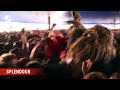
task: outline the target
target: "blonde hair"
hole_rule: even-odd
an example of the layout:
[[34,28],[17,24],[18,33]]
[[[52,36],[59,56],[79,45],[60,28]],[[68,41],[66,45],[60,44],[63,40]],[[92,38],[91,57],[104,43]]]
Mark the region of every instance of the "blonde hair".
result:
[[68,52],[66,54],[65,61],[69,59],[69,58],[73,58],[73,62],[75,67],[79,67],[79,70],[81,70],[81,66],[83,61],[90,59],[93,63],[94,62],[98,60],[105,60],[105,62],[108,62],[115,57],[116,53],[116,51],[113,46],[112,40],[113,40],[111,31],[105,27],[104,27],[100,25],[95,25],[94,27],[89,29],[85,32],[83,33],[81,37],[76,40],[72,45],[70,45]]
[[[68,35],[69,39],[68,41],[67,48],[77,40],[82,34],[83,33],[87,30],[86,29],[81,23],[78,23],[78,26],[72,26],[68,31]],[[75,25],[77,23],[73,24]]]
[[11,53],[6,53],[2,55],[1,54],[0,59],[1,64],[3,62],[9,65],[9,61],[10,61],[15,58],[16,58],[16,55],[15,55]]

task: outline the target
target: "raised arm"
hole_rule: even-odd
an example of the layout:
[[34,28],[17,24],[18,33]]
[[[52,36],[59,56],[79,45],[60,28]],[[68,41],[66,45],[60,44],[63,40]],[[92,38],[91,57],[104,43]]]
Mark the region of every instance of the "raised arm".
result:
[[21,35],[22,47],[23,52],[27,54],[28,50],[28,48],[27,37],[24,27],[21,32]]

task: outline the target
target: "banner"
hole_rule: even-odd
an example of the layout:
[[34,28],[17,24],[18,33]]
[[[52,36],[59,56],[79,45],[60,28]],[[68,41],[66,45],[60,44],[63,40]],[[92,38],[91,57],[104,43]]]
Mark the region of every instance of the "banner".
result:
[[42,75],[43,73],[42,69],[30,68],[0,68],[0,75]]

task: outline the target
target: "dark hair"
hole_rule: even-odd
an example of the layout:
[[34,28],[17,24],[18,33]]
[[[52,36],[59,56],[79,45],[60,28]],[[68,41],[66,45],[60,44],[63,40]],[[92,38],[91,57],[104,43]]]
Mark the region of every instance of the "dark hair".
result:
[[25,28],[22,28],[21,32],[22,34],[25,33]]
[[71,44],[72,45],[79,37],[81,37],[84,32],[86,31],[85,27],[81,24],[79,24],[79,27],[74,27],[74,25],[71,29],[70,27],[68,34],[69,38],[67,48],[69,48]]
[[107,77],[101,72],[92,72],[88,74],[82,79],[107,79]]
[[6,63],[2,62],[0,62],[0,68],[8,68],[9,67]]
[[14,42],[13,43],[13,48],[22,48],[22,43],[21,45],[20,41],[16,41]]
[[16,55],[18,55],[19,49],[17,48],[15,48],[13,49],[8,52]]
[[120,57],[120,33],[116,33],[116,35],[114,35],[114,39],[115,43],[114,44],[116,48],[117,52],[117,56]]
[[26,66],[26,64],[30,61],[29,58],[21,58],[18,60],[18,64],[17,62],[18,67],[22,67],[22,68]]
[[3,53],[7,53],[11,50],[12,46],[9,42],[6,42],[2,49]]
[[113,73],[110,77],[110,79],[120,79],[120,74],[116,72],[117,73]]
[[31,61],[26,64],[26,68],[40,68],[40,65],[38,61]]
[[120,44],[120,33],[118,33],[115,38],[118,44]]

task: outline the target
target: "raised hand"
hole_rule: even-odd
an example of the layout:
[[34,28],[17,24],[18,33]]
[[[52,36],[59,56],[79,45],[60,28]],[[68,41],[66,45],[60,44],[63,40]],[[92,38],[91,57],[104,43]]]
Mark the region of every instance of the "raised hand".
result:
[[84,76],[89,73],[89,71],[92,65],[92,63],[90,59],[86,60],[88,61],[83,61],[82,64],[82,71]]

